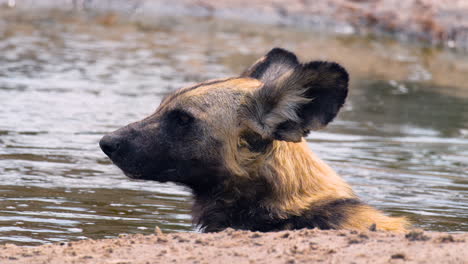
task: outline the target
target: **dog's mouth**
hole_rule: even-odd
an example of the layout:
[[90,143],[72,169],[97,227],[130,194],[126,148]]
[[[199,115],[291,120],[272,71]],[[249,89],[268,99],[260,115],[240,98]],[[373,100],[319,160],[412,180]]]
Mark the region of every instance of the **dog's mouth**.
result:
[[[139,148],[130,148],[128,143],[120,147],[120,151],[116,152],[110,154],[106,153],[112,161],[128,178],[138,180],[145,180],[163,182],[172,182],[186,184],[194,179],[191,179],[195,172],[201,172],[200,168],[207,169],[200,161],[188,159],[174,159],[169,157],[168,153],[158,153],[157,157],[152,157],[143,151],[132,151],[132,149],[141,149]],[[123,148],[127,146],[127,150]]]
[[122,166],[118,164],[113,163],[118,166],[128,178],[140,180],[150,180],[162,182],[171,181],[178,176],[178,170],[172,166],[168,168],[162,168],[158,166],[146,166],[142,165],[131,167]]

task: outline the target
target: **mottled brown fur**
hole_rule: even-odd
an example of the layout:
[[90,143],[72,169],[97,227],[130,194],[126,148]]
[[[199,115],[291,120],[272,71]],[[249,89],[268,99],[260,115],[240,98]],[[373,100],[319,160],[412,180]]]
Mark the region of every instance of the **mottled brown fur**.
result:
[[409,226],[404,218],[389,217],[359,200],[349,185],[311,151],[303,138],[312,130],[322,128],[335,118],[347,95],[348,75],[344,68],[335,63],[317,61],[301,64],[293,53],[280,49],[274,49],[249,68],[239,77],[213,80],[179,90],[165,98],[156,112],[141,121],[133,123],[103,138],[100,143],[103,150],[127,175],[133,178],[161,181],[172,181],[189,186],[194,192],[194,220],[205,232],[218,231],[230,227],[241,229],[264,231],[305,228],[338,229],[342,228],[364,230],[375,226],[380,230],[403,231]]

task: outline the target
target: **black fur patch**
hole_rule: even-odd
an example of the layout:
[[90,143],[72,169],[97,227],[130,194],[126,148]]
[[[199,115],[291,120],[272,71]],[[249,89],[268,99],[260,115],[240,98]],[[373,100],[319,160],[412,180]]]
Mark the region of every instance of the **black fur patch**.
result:
[[248,143],[247,148],[252,152],[261,153],[265,153],[267,150],[270,145],[271,147],[272,140],[268,139],[264,139],[258,134],[254,132],[250,131],[245,131],[239,136],[242,138]]
[[338,199],[313,208],[305,212],[303,217],[294,217],[295,226],[299,228],[309,228],[310,223],[314,223],[314,227],[322,229],[335,229],[339,228],[342,222],[348,217],[346,211],[350,209],[358,206],[363,204],[360,200],[352,198],[347,198],[345,199]]
[[228,228],[265,232],[289,229],[315,228],[324,229],[338,229],[343,222],[347,217],[347,210],[363,204],[357,199],[350,198],[348,199],[339,199],[331,201],[322,205],[315,206],[299,215],[292,215],[285,219],[273,216],[276,215],[255,203],[255,199],[243,199],[230,203],[214,199],[199,200],[195,203],[194,210],[194,219],[204,232],[216,232]]
[[310,87],[305,94],[305,97],[313,99],[312,102],[302,106],[298,111],[299,115],[302,120],[302,126],[305,130],[310,129],[314,129],[326,125],[333,120],[344,103],[348,93],[348,88],[349,76],[347,72],[343,67],[336,63],[320,61],[314,61],[304,65],[304,70],[307,70],[316,72],[321,76],[317,80],[309,84]]

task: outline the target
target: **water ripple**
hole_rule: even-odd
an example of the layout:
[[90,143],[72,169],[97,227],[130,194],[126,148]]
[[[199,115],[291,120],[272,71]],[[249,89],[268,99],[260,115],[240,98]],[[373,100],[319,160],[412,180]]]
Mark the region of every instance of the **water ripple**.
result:
[[[77,20],[73,23],[30,23],[17,21],[4,33],[0,27],[0,184],[0,242],[30,245],[78,239],[114,237],[121,233],[152,233],[156,225],[167,231],[192,231],[190,212],[191,193],[178,185],[130,180],[111,164],[97,145],[102,135],[153,112],[165,94],[173,90],[195,82],[237,73],[271,47],[282,46],[296,50],[304,58],[343,59],[364,54],[369,59],[388,50],[385,43],[375,45],[367,40],[339,39],[283,29],[252,26],[213,33],[213,25],[196,22],[145,29],[129,25],[106,26]],[[407,59],[389,53],[377,58],[378,66],[361,66],[362,61],[349,60],[346,66],[354,76],[349,99],[336,121],[323,131],[311,133],[307,139],[312,149],[334,167],[353,186],[360,197],[368,203],[395,215],[407,215],[418,226],[433,230],[468,231],[468,181],[467,100],[460,88],[439,86],[431,81],[442,83],[428,65],[418,65],[430,60],[417,51],[398,49]],[[411,71],[407,80],[398,79],[400,72],[389,78],[387,66],[401,69],[405,64]],[[467,80],[465,74],[449,75],[458,80]]]

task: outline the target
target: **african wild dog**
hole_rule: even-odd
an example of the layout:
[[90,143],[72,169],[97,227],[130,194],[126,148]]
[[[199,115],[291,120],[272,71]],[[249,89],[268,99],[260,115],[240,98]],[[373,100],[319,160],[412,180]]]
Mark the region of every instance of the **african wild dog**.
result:
[[294,54],[276,47],[238,77],[209,81],[176,91],[165,98],[155,113],[138,122],[130,124],[102,138],[100,142],[101,148],[129,178],[181,183],[193,189],[194,199],[193,213],[194,221],[206,232],[219,231],[229,227],[239,229],[266,231],[307,228],[336,229],[367,229],[375,226],[380,230],[403,231],[408,225],[405,219],[388,217],[359,200],[350,187],[328,166],[311,152],[303,138],[312,130],[320,129],[332,121],[345,101],[347,95],[348,77],[346,70],[336,63],[317,61],[300,64]]

